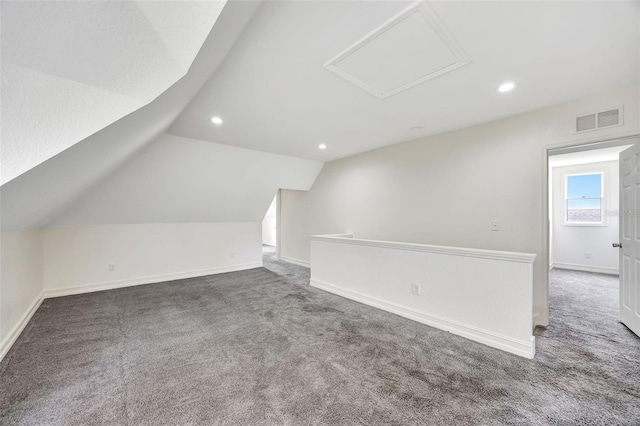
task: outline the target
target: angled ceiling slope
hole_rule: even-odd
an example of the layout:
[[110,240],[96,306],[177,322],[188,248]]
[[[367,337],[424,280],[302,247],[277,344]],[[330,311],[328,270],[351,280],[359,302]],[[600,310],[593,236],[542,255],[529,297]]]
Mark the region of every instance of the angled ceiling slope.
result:
[[[421,6],[405,1],[265,1],[220,69],[169,129],[170,134],[304,158],[328,161],[388,145],[495,120],[638,83],[639,33],[638,17],[640,1],[424,1],[433,14],[410,13],[395,26],[383,26],[395,17]],[[517,90],[505,95],[495,89],[506,80],[518,81]],[[323,66],[328,63],[361,83],[359,87]],[[226,125],[213,130],[208,119],[213,115],[223,116]],[[323,142],[329,147],[321,152],[316,147]],[[397,93],[405,84],[419,83]],[[469,63],[460,67],[467,57]],[[363,85],[373,90],[362,90]]]
[[164,134],[148,145],[114,173],[72,203],[58,216],[49,223],[53,226],[125,223],[218,222],[261,222],[274,195],[279,188],[299,190],[309,190],[324,164],[320,162],[267,153]]
[[3,1],[1,5],[2,105],[1,184],[5,183],[128,114],[149,103],[184,76],[227,1],[188,1],[184,2],[138,1]]
[[[218,67],[234,44],[237,38],[260,5],[259,1],[240,1],[227,3],[186,75],[152,102],[77,143],[6,183],[0,187],[1,225],[2,231],[20,229],[36,226],[46,226],[73,202],[132,158],[139,151],[163,133],[186,105]],[[2,123],[4,132],[6,124],[5,112],[9,105],[3,94],[2,105],[3,110]],[[4,150],[7,135],[3,132],[2,146]],[[63,2],[50,2],[58,5]]]

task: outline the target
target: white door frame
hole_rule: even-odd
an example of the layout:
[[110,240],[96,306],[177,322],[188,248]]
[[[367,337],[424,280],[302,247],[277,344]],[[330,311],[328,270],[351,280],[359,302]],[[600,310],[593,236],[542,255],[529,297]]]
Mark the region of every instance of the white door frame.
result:
[[549,152],[566,149],[568,153],[629,144],[631,140],[640,137],[640,134],[629,134],[623,136],[602,138],[589,140],[565,142],[543,147],[543,192],[542,207],[543,251],[541,254],[541,261],[545,265],[543,277],[544,294],[544,299],[545,305],[541,307],[542,311],[538,313],[539,317],[534,316],[534,325],[540,325],[547,326],[549,322],[549,264],[550,242],[549,201]]
[[281,191],[283,191],[279,188],[276,193],[276,259],[280,261],[281,247]]

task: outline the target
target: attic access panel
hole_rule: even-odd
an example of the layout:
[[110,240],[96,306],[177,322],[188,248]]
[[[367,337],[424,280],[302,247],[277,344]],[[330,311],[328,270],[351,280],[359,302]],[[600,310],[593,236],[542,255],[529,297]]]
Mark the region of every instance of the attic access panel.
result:
[[419,1],[392,18],[323,65],[329,70],[337,74],[363,89],[382,99],[386,98],[424,82],[463,66],[470,62],[464,53],[432,10],[423,2]]

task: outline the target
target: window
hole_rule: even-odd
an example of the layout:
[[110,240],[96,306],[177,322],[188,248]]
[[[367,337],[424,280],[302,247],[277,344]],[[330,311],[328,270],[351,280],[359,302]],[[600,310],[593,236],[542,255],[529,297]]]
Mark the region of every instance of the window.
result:
[[603,209],[603,173],[598,173],[570,175],[566,176],[565,197],[565,207],[566,205],[565,223],[570,224],[603,224],[604,220]]

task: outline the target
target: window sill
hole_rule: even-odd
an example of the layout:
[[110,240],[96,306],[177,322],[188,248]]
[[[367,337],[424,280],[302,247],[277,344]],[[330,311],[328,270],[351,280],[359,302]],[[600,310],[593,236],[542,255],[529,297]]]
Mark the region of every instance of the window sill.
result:
[[570,222],[566,222],[561,224],[563,225],[561,226],[570,227],[605,227],[609,226],[608,223],[593,223],[575,222],[577,223]]

